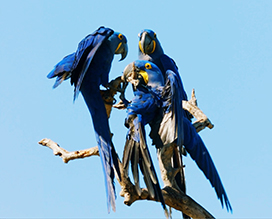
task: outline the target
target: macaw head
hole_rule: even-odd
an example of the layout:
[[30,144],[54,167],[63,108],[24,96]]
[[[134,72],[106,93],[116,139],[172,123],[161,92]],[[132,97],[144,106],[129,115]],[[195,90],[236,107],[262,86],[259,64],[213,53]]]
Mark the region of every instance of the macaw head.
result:
[[143,54],[149,54],[147,55],[155,54],[159,55],[163,54],[163,50],[157,37],[156,33],[153,31],[148,29],[144,29],[138,34],[139,40],[139,52]]
[[114,32],[109,38],[110,45],[115,54],[121,54],[121,59],[118,61],[121,61],[125,59],[127,55],[128,51],[127,41],[126,37],[122,34],[118,32]]
[[160,70],[154,63],[144,60],[137,60],[127,65],[124,70],[123,75],[122,77],[123,81],[129,82],[133,84],[135,89],[138,85],[140,85],[149,86],[153,88],[164,85],[164,78]]

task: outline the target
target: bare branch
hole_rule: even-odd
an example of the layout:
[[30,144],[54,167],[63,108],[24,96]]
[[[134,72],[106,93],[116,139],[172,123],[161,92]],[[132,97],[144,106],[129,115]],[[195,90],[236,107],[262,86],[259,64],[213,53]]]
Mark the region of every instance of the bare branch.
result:
[[50,148],[53,150],[53,154],[62,158],[64,163],[68,163],[71,160],[88,157],[95,155],[99,156],[98,146],[91,148],[82,150],[71,152],[68,151],[62,148],[56,143],[53,141],[49,139],[45,138],[38,142],[38,143],[42,145]]
[[194,89],[192,90],[191,99],[188,101],[182,101],[183,107],[183,109],[187,110],[189,112],[196,118],[196,122],[193,124],[197,131],[198,132],[202,130],[206,127],[212,129],[214,126],[205,114],[199,109],[197,105],[197,101],[195,95],[195,91]]

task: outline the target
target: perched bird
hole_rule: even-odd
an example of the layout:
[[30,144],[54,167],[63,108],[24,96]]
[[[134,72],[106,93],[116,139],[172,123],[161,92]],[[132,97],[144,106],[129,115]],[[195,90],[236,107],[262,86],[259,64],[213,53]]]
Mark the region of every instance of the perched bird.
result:
[[159,41],[155,32],[151,30],[147,29],[143,29],[138,35],[139,39],[139,44],[138,49],[139,47],[138,58],[140,60],[145,60],[150,61],[158,66],[165,78],[166,76],[166,72],[167,70],[171,70],[176,73],[176,74],[180,81],[182,86],[182,92],[181,90],[182,98],[183,100],[187,100],[187,95],[183,87],[182,81],[180,75],[178,71],[178,68],[174,60],[165,54],[163,49]]
[[161,203],[166,215],[168,215],[165,204],[155,169],[149,151],[146,140],[145,126],[155,119],[157,114],[160,114],[160,110],[162,102],[160,98],[164,83],[164,78],[157,66],[150,62],[141,60],[138,60],[127,65],[124,71],[123,76],[124,81],[132,83],[134,93],[134,97],[131,102],[125,101],[127,104],[127,117],[125,121],[125,125],[129,129],[126,137],[126,141],[123,154],[123,163],[125,171],[128,172],[129,163],[131,163],[131,168],[137,193],[140,197],[142,191],[140,187],[138,167],[140,167],[146,186],[151,197],[161,202]]
[[[139,33],[139,59],[143,60],[147,60],[157,65],[160,69],[166,80],[166,83],[163,98],[167,100],[164,108],[164,112],[158,133],[160,138],[160,142],[156,142],[163,145],[175,142],[179,148],[183,145],[192,158],[197,164],[211,184],[215,189],[217,196],[221,202],[223,208],[224,204],[228,210],[232,211],[232,208],[217,171],[209,153],[198,133],[197,133],[190,120],[190,116],[182,107],[182,100],[187,100],[187,96],[183,86],[181,78],[179,74],[178,69],[173,59],[164,54],[164,52],[158,39],[156,33],[151,30],[145,29]],[[182,161],[182,156],[180,151],[173,154],[173,167],[176,168],[182,165],[178,162]],[[181,190],[185,192],[185,186],[183,173],[181,173],[176,176],[176,180]],[[177,89],[179,94],[177,95],[178,99],[173,98],[177,93]],[[173,88],[176,90],[171,90]]]
[[[175,63],[174,60],[165,54],[155,32],[148,29],[144,29],[138,34],[139,40],[139,47],[138,58],[141,60],[146,60],[150,61],[155,64],[159,67],[166,81],[167,77],[166,72],[168,70],[175,72],[176,76],[179,81],[179,95],[182,100],[188,100],[187,95],[184,89],[181,78],[178,71],[178,68]],[[177,127],[181,127],[184,122],[180,121],[177,123],[176,119],[170,119],[174,118],[171,113],[164,114],[164,116],[162,128],[163,127],[168,131],[161,131],[161,141],[163,145],[168,144],[174,142],[177,138],[176,134],[177,129],[175,129],[176,125],[181,124]],[[182,160],[182,153],[186,154],[184,147],[182,147],[182,139],[181,137],[179,143],[179,148],[173,151],[173,163],[172,161],[173,168],[179,168],[180,172],[176,174],[175,178],[178,186],[185,194],[186,193],[186,189],[184,173]],[[191,114],[183,110],[182,113],[185,114],[188,119],[191,119]],[[189,218],[187,215],[183,214],[183,218]],[[182,101],[179,106],[182,108]],[[184,118],[181,115],[180,119]]]
[[101,160],[104,173],[106,189],[108,212],[110,212],[110,205],[115,212],[115,198],[114,175],[114,168],[120,177],[120,171],[118,167],[117,156],[111,138],[108,120],[103,100],[101,96],[99,86],[102,85],[107,88],[108,84],[109,73],[114,54],[121,54],[121,60],[125,59],[128,50],[127,47],[127,39],[123,34],[113,31],[112,29],[101,26],[91,34],[85,37],[79,44],[76,52],[64,57],[47,76],[49,78],[57,77],[54,87],[56,87],[64,80],[71,78],[71,84],[74,85],[74,101],[80,92],[81,92],[91,115],[92,119]]

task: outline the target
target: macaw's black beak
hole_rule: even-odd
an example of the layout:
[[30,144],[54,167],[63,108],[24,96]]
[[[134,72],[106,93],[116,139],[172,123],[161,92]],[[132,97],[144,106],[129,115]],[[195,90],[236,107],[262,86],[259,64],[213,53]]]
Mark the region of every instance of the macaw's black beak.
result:
[[128,48],[127,43],[121,43],[120,48],[119,47],[115,53],[116,54],[121,54],[121,59],[118,61],[121,61],[125,59],[128,53]]
[[147,32],[143,32],[139,41],[139,49],[140,49],[142,53],[146,54],[150,54],[154,52],[156,46],[156,42],[151,38]]

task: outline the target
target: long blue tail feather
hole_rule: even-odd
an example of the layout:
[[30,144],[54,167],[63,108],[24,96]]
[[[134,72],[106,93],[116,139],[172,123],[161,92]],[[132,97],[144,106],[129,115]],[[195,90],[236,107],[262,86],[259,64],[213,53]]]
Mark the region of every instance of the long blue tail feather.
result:
[[203,142],[200,137],[191,123],[187,118],[186,114],[182,108],[182,102],[183,96],[181,92],[183,89],[179,79],[173,71],[169,70],[166,73],[167,79],[166,81],[164,97],[169,102],[164,103],[164,107],[168,107],[168,112],[172,112],[172,114],[175,118],[176,124],[175,130],[177,133],[177,144],[180,148],[183,144],[192,158],[196,162],[198,166],[203,172],[206,177],[214,188],[217,195],[223,207],[225,205],[228,211],[233,211],[229,201],[215,166],[209,153]]
[[111,140],[109,125],[105,107],[104,103],[96,84],[92,84],[89,79],[89,75],[87,74],[85,79],[82,84],[81,88],[81,92],[83,96],[92,118],[93,122],[94,129],[99,150],[102,167],[104,174],[105,183],[106,187],[106,191],[108,211],[110,211],[110,207],[111,205],[114,212],[115,210],[115,200],[116,194],[115,196],[114,177],[114,168],[119,170],[117,162],[117,155],[115,152],[114,147]]
[[106,190],[107,202],[108,213],[110,213],[110,205],[115,213],[116,210],[115,200],[116,198],[114,182],[114,175],[113,162],[111,158],[112,157],[111,152],[111,150],[108,143],[104,141],[102,137],[97,135],[98,143],[99,146],[98,146],[101,159],[102,167],[104,175],[105,183]]

